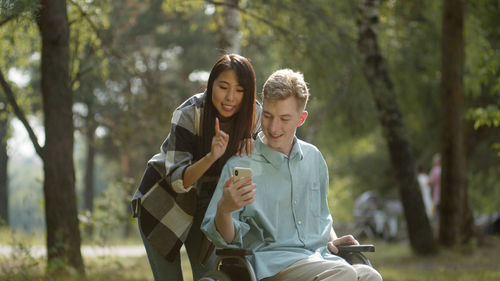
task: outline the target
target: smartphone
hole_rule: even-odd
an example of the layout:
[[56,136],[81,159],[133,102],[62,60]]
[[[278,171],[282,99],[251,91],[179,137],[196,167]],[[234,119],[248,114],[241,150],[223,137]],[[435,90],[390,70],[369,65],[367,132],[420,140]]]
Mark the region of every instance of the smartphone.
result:
[[238,167],[234,167],[233,170],[234,181],[235,183],[240,180],[245,178],[252,177],[252,172],[251,168]]

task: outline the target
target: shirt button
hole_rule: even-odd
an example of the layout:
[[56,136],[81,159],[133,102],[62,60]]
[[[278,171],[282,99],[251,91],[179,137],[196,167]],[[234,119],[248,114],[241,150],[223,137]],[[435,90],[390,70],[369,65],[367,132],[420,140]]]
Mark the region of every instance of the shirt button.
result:
[[294,204],[297,204],[297,202],[298,201],[294,200]]
[[298,223],[300,226],[302,222],[300,221],[298,221]]

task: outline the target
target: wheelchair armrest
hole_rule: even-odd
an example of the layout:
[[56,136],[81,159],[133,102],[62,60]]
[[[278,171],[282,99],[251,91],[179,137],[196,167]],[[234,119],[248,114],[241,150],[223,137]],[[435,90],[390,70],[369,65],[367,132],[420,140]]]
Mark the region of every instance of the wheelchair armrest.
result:
[[254,271],[251,264],[247,259],[246,256],[253,255],[254,253],[252,249],[242,248],[224,248],[222,249],[216,249],[216,253],[217,257],[215,264],[215,271],[219,271],[225,274],[231,278],[224,279],[216,278],[209,280],[229,280],[252,281],[257,281]]
[[253,251],[252,249],[242,248],[226,248],[222,249],[217,249],[216,251],[216,255],[219,256],[242,256],[240,257],[246,256],[253,255]]
[[374,245],[370,244],[366,244],[362,245],[346,245],[336,246],[339,251],[339,255],[350,252],[375,252],[375,248]]
[[375,252],[375,248],[373,245],[369,244],[367,245],[347,245],[337,246],[338,251],[337,255],[345,259],[348,263],[353,264],[365,264],[371,266],[369,259],[365,257],[362,253],[363,252]]

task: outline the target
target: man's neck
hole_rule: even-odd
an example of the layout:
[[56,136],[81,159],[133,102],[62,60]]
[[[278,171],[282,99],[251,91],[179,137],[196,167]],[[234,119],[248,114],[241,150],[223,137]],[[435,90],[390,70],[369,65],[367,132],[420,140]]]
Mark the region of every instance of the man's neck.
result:
[[280,149],[276,149],[268,145],[267,139],[266,139],[265,135],[262,135],[261,141],[266,145],[272,149],[273,150],[282,153],[288,157],[290,157],[295,141],[296,138],[293,138],[290,144],[283,148],[284,147],[280,147]]
[[287,153],[283,153],[288,157],[290,157],[295,141],[295,137],[288,146],[288,149],[286,149]]

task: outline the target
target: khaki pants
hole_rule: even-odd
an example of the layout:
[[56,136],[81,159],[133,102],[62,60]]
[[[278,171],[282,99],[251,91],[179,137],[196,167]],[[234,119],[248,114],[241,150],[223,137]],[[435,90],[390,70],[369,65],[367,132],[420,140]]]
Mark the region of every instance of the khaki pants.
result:
[[369,266],[360,264],[352,265],[349,264],[343,260],[336,261],[324,260],[319,254],[315,254],[307,258],[299,261],[274,276],[262,280],[265,281],[317,281],[321,280],[326,281],[382,281],[382,277],[376,270]]

